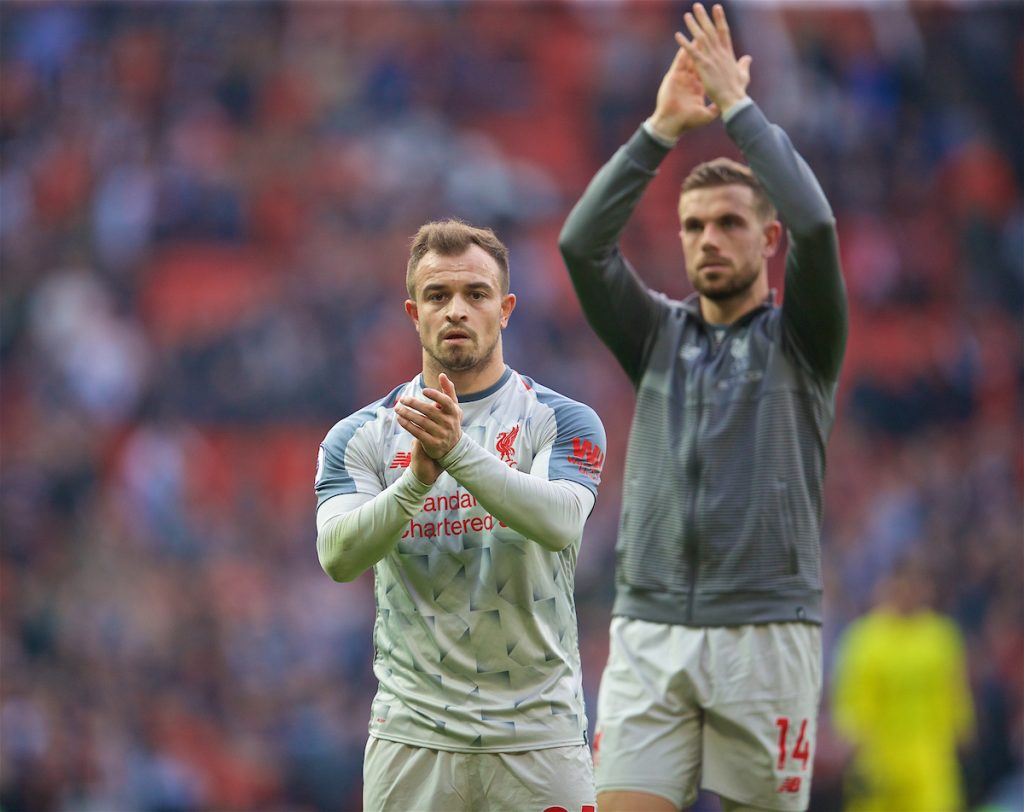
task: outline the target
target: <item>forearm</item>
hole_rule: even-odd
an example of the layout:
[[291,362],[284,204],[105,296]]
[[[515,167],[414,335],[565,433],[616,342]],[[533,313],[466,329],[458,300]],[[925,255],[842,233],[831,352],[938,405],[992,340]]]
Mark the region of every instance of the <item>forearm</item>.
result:
[[825,380],[833,381],[837,378],[845,349],[848,325],[845,285],[842,277],[834,217],[825,195],[808,165],[796,151],[783,129],[769,123],[755,103],[745,102],[743,106],[728,115],[727,131],[736,142],[776,208],[790,235],[790,245],[786,260],[783,323],[787,338],[800,356]]
[[375,564],[395,547],[407,522],[421,510],[430,486],[421,482],[407,469],[399,479],[378,495],[351,509],[346,509],[345,495],[326,501],[317,512],[317,550],[320,563],[325,572],[337,581],[350,581]]
[[609,256],[647,186],[656,175],[659,166],[669,151],[669,147],[660,143],[641,128],[612,157],[595,175],[566,220],[560,238],[560,246],[564,255],[580,261],[603,261]]
[[624,229],[643,194],[669,149],[642,130],[638,132],[600,169],[568,216],[559,239],[559,247],[585,315],[595,331],[614,353],[630,376],[636,379],[648,333],[657,314],[650,293],[620,251],[618,243]]
[[513,469],[464,434],[454,448],[440,460],[441,465],[493,516],[520,534],[549,550],[558,551],[570,545],[582,535],[584,524],[594,504],[593,494],[584,486],[564,480],[552,481]]
[[770,199],[777,209],[781,220],[795,237],[813,233],[822,227],[834,225],[834,217],[826,197],[811,169],[795,149],[785,131],[776,125],[770,123],[756,103],[745,103],[727,116],[726,131],[739,148]]

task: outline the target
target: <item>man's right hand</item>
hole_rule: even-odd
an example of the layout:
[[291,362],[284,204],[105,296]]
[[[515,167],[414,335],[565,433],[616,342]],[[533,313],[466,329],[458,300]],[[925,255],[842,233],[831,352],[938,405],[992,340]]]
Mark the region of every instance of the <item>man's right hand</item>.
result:
[[656,133],[670,140],[678,138],[683,132],[708,124],[718,116],[719,111],[715,104],[705,104],[705,90],[692,59],[684,48],[680,47],[658,90],[656,108],[648,122]]

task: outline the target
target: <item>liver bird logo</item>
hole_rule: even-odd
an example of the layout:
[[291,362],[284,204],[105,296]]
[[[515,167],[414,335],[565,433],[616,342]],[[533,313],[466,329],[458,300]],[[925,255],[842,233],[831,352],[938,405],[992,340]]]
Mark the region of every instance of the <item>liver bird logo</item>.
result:
[[515,458],[516,452],[513,445],[521,427],[517,424],[508,431],[498,433],[495,445],[502,461],[507,463],[511,467],[515,467],[517,463]]

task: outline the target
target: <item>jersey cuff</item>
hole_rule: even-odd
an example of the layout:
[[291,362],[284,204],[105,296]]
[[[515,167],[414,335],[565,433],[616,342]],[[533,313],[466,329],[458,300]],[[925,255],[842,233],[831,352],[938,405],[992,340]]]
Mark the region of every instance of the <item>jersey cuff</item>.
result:
[[746,96],[721,113],[723,122],[727,124],[730,121],[740,112],[753,104],[753,100],[748,96]]
[[678,143],[679,137],[670,137],[658,132],[650,122],[650,119],[646,119],[641,125],[644,131],[655,141],[667,149],[671,149]]
[[396,496],[401,499],[417,503],[420,507],[423,501],[433,486],[429,484],[424,483],[415,476],[411,467],[405,469],[402,475],[395,483],[396,488],[395,490]]
[[467,434],[463,433],[457,443],[443,456],[437,460],[439,465],[446,470],[453,464],[457,463],[464,456],[472,441]]

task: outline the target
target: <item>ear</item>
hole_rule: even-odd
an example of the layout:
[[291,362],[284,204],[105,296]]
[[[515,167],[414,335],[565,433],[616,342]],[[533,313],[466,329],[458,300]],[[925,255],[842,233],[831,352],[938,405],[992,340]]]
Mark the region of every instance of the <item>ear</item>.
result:
[[510,293],[505,295],[502,300],[501,307],[501,317],[500,324],[503,329],[508,325],[509,318],[516,305],[516,296]]
[[773,220],[763,226],[763,231],[765,242],[762,251],[763,258],[767,259],[775,255],[781,243],[782,235],[782,224],[777,220]]
[[404,304],[405,310],[408,315],[417,329],[418,331],[418,309],[416,304],[412,299],[407,299]]

